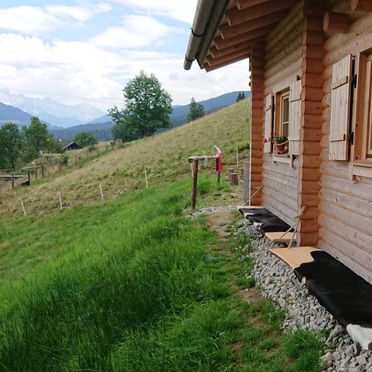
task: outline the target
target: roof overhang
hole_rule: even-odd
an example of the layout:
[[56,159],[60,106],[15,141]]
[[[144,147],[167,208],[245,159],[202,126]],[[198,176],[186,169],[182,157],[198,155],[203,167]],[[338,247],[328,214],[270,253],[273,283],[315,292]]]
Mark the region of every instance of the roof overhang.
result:
[[189,70],[195,58],[200,66],[208,72],[230,64],[249,58],[252,47],[263,43],[268,35],[276,26],[282,20],[287,16],[289,11],[300,0],[199,0],[196,11],[184,64],[184,69]]

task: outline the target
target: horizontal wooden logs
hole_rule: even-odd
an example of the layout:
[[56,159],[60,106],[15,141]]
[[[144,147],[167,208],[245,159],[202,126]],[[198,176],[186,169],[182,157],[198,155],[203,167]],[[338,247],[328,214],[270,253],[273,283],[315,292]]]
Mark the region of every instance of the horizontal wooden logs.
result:
[[211,65],[208,64],[204,65],[205,70],[208,72],[224,67],[233,63],[241,61],[245,59],[249,58],[249,55],[242,55],[244,56],[237,57],[235,58],[219,64],[215,64]]
[[245,51],[249,52],[251,48],[249,43],[245,42],[246,43],[241,43],[228,48],[218,50],[215,46],[210,49],[210,54],[214,59],[217,58],[234,53],[237,53],[241,51]]
[[266,3],[271,0],[237,0],[236,3],[237,9],[244,9],[252,7],[256,5],[257,5],[261,4]]
[[271,0],[242,10],[240,9],[233,9],[227,12],[227,21],[230,26],[235,26],[246,22],[250,22],[264,16],[271,15],[279,11],[287,10],[297,2],[297,0],[289,0],[283,1]]
[[208,56],[207,59],[209,66],[219,65],[223,63],[228,62],[231,60],[234,60],[241,57],[248,58],[250,54],[250,48],[246,49],[248,48],[240,50],[234,52],[217,58],[213,58],[212,56]]
[[221,36],[214,38],[214,44],[217,49],[222,49],[234,46],[238,44],[245,43],[253,44],[256,40],[264,38],[272,29],[272,25],[266,26],[260,28],[243,33],[231,38],[224,40]]
[[323,24],[323,30],[324,32],[335,33],[347,33],[349,30],[350,26],[352,22],[350,18],[347,14],[332,12],[328,12],[324,15]]
[[268,15],[269,16],[264,16],[253,21],[242,24],[235,26],[231,26],[227,24],[223,26],[221,26],[220,30],[222,39],[226,40],[227,39],[246,33],[254,31],[263,27],[271,25],[272,26],[281,20],[282,20],[286,13],[286,11],[281,11]]
[[352,10],[359,11],[372,12],[372,2],[369,0],[351,0],[351,8]]

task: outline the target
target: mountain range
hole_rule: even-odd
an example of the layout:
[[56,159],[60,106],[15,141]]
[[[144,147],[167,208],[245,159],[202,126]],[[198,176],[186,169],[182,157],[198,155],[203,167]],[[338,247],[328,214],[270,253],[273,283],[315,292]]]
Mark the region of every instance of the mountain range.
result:
[[[84,105],[68,106],[59,103],[50,98],[46,98],[42,100],[36,99],[26,99],[22,101],[25,97],[17,95],[16,98],[23,102],[22,107],[28,107],[30,111],[0,102],[0,124],[11,121],[20,125],[29,125],[32,116],[38,116],[43,122],[47,123],[51,131],[57,139],[64,140],[71,140],[79,133],[83,131],[88,131],[94,133],[99,140],[103,141],[112,140],[111,130],[113,125],[112,118],[108,115],[98,115],[103,112],[90,107],[91,106],[81,107]],[[205,112],[208,114],[235,103],[239,92],[231,92],[200,102],[204,107]],[[174,105],[171,118],[174,128],[187,122],[187,115],[189,111],[189,105]],[[64,124],[68,121],[77,124],[66,128],[57,127],[58,123]],[[95,119],[84,123],[80,119],[83,117],[92,117],[96,113]],[[70,112],[68,119],[57,116],[65,112]],[[51,111],[57,114],[52,114],[45,112],[45,107],[48,107],[47,112]],[[77,120],[75,116],[76,110],[80,112]],[[244,92],[246,97],[250,97],[250,92]],[[0,101],[4,92],[0,90]],[[12,100],[16,99],[13,94]]]
[[[0,89],[0,102],[17,108],[33,116],[37,116],[43,121],[47,123],[52,127],[68,127],[86,123],[104,114],[105,112],[93,106],[83,104],[73,105],[66,105],[61,103],[50,97],[38,98],[27,97],[21,94],[15,94],[11,93],[6,89]],[[5,119],[12,119],[12,117],[5,117]],[[20,123],[24,126],[27,122]]]
[[[111,140],[112,136],[111,131],[113,124],[111,117],[108,115],[104,115],[86,124],[62,129],[53,129],[52,132],[57,139],[68,140],[74,139],[75,135],[83,131],[89,131],[94,133],[99,140],[104,141]],[[239,92],[231,92],[200,102],[204,107],[205,113],[208,114],[235,103]],[[177,105],[173,106],[173,111],[171,115],[171,119],[174,127],[187,123],[187,115],[189,111],[189,104],[187,105]],[[244,92],[246,97],[250,97],[250,92]]]

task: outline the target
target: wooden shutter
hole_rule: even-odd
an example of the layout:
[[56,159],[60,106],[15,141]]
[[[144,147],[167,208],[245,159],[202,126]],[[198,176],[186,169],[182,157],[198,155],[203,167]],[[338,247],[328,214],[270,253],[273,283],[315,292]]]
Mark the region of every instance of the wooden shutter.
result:
[[300,132],[301,110],[301,91],[302,89],[301,80],[297,80],[290,84],[289,109],[289,126],[288,130],[289,150],[289,154],[294,155],[300,155]]
[[352,70],[352,55],[349,55],[333,65],[332,76],[331,114],[330,119],[329,152],[329,160],[348,160],[348,138],[350,122]]
[[266,96],[265,101],[265,108],[264,137],[264,153],[271,153],[272,149],[272,141],[271,143],[272,132],[273,102],[273,98],[271,94]]

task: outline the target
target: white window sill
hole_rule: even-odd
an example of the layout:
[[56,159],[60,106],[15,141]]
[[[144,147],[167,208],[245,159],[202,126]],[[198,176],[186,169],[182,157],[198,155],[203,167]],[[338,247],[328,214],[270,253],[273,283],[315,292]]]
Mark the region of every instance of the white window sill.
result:
[[279,155],[271,154],[272,156],[272,160],[274,165],[276,165],[279,163],[286,164],[291,168],[295,168],[295,164],[294,163],[296,156],[294,155],[287,154]]
[[371,178],[372,180],[372,160],[366,160],[364,161],[356,161],[351,163],[351,173],[353,177],[353,178],[357,176],[360,177]]

